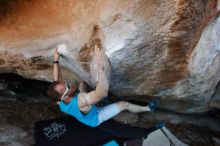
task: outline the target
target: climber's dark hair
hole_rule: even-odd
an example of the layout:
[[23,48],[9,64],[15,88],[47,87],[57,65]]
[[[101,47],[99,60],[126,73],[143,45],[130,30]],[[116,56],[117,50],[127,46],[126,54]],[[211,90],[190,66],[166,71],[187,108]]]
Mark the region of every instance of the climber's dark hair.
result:
[[59,101],[62,95],[62,93],[60,93],[56,90],[56,86],[57,86],[64,83],[64,81],[60,80],[61,81],[56,81],[51,84],[47,89],[47,95],[51,100],[55,101]]

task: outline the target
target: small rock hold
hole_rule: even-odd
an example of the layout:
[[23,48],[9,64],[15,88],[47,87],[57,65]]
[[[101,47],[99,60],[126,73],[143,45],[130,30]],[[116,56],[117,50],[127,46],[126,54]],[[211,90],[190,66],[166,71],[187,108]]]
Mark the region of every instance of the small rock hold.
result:
[[134,113],[126,112],[121,112],[121,113],[114,117],[114,118],[116,121],[128,124],[132,124],[138,121],[138,115]]

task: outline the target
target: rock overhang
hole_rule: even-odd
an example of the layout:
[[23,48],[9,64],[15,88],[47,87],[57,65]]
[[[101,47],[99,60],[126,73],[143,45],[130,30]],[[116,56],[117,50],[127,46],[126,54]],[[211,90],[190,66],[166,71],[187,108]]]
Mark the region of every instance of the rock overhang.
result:
[[[215,0],[194,2],[190,1],[147,1],[143,0],[137,1],[133,0],[125,1],[80,1],[76,0],[54,1],[39,1],[15,0],[13,1],[3,1],[0,25],[0,50],[1,58],[0,62],[1,72],[14,72],[28,78],[33,78],[43,80],[52,81],[52,54],[55,46],[60,45],[64,56],[61,60],[61,65],[68,70],[63,73],[71,79],[78,78],[84,79],[87,83],[92,84],[87,66],[89,59],[83,60],[80,58],[80,54],[86,54],[83,49],[85,46],[89,47],[91,37],[94,32],[94,27],[98,25],[101,30],[100,39],[112,66],[112,73],[110,83],[110,91],[116,95],[121,96],[145,95],[154,96],[161,96],[164,101],[175,101],[173,106],[166,104],[162,104],[162,107],[181,112],[197,112],[209,110],[208,104],[216,86],[220,79],[217,74],[219,68],[216,60],[219,56],[219,52],[215,56],[197,55],[197,60],[193,54],[199,54],[196,50],[202,50],[198,48],[205,27],[212,27],[209,23],[215,23],[216,28],[209,28],[213,30],[218,30],[219,18],[215,17],[219,15],[219,1]],[[193,74],[193,70],[198,70],[203,68],[194,64],[194,69],[192,69],[193,61],[201,62],[204,58],[211,58],[215,64],[208,64],[208,69],[201,72],[204,74]],[[203,82],[208,74],[209,85]],[[209,75],[212,69],[216,70]],[[216,47],[211,50],[218,50]],[[205,46],[203,50],[210,46]]]

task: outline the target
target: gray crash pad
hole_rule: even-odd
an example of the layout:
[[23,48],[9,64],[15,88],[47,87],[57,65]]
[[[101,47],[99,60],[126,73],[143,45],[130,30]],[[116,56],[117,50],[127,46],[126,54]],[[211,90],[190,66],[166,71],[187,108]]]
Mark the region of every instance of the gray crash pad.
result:
[[[143,145],[141,146],[172,146],[170,145],[175,146],[188,146],[188,145],[179,140],[174,134],[172,134],[165,126],[161,129],[163,129],[163,131],[160,129],[157,130],[149,134],[147,138],[143,141]],[[163,132],[164,130],[165,134]]]

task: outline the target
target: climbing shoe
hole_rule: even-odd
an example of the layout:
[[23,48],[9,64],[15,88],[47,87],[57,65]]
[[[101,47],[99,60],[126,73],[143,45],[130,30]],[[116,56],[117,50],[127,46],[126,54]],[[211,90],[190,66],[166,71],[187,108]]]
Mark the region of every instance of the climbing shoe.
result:
[[160,101],[159,98],[155,98],[157,99],[154,99],[150,101],[148,106],[150,110],[151,111],[155,111],[156,108]]

